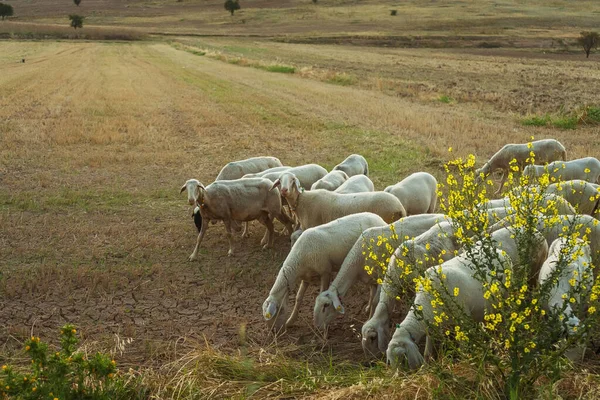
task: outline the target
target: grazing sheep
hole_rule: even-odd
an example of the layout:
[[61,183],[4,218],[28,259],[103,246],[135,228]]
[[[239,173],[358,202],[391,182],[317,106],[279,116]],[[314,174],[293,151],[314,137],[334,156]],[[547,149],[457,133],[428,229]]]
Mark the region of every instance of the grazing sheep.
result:
[[576,208],[577,213],[589,215],[593,216],[600,204],[600,193],[594,185],[583,180],[572,180],[564,182],[556,183],[547,186],[546,193],[551,193],[562,197]]
[[366,160],[363,156],[357,154],[353,154],[348,156],[344,161],[334,167],[333,170],[339,170],[343,171],[350,177],[361,174],[368,175],[368,164]]
[[297,317],[299,304],[310,281],[318,279],[322,292],[329,285],[331,273],[339,268],[354,243],[364,230],[373,227],[386,225],[385,221],[375,214],[365,212],[351,215],[340,218],[323,225],[305,230],[294,245],[285,260],[271,289],[268,297],[263,304],[263,316],[276,331],[282,328],[286,310],[288,293],[294,289],[298,281],[302,280],[296,296],[296,302],[289,319],[285,322],[285,326],[292,324]]
[[275,172],[263,175],[263,178],[268,179],[274,182],[278,180],[282,173],[290,173],[297,177],[300,183],[302,188],[309,190],[315,182],[327,175],[327,170],[321,166],[317,164],[309,164],[295,167],[282,171]]
[[[410,280],[419,276],[428,268],[437,263],[440,258],[445,261],[449,260],[454,257],[459,248],[459,244],[455,236],[454,228],[451,220],[447,219],[435,224],[428,230],[413,239],[406,241],[399,246],[390,259],[376,309],[372,316],[362,327],[362,347],[367,357],[378,357],[386,351],[390,337],[389,330],[390,314],[393,308],[396,297],[401,294],[396,290],[400,287],[399,277]],[[418,264],[418,268],[412,268],[408,276],[403,266],[409,266],[414,267],[413,259]]]
[[[476,250],[470,256],[460,255],[438,266],[431,267],[425,271],[425,277],[430,280],[433,288],[438,291],[444,300],[447,294],[441,287],[438,274],[445,275],[444,284],[452,294],[458,287],[458,293],[452,300],[464,308],[465,313],[470,314],[475,321],[483,321],[485,310],[488,302],[483,297],[484,293],[482,283],[473,277],[475,269],[473,258],[480,264],[492,265],[497,270],[503,270],[507,268],[512,268],[510,258],[500,250],[496,249],[496,257],[490,260],[482,250]],[[424,359],[419,350],[418,343],[426,334],[426,322],[432,322],[435,314],[431,304],[432,296],[421,288],[418,292],[408,313],[404,319],[397,327],[387,348],[386,354],[388,364],[397,367],[402,358],[407,357],[409,369],[417,369],[423,364]],[[428,337],[424,356],[430,356],[432,346]],[[420,319],[414,311],[420,307],[424,320]]]
[[600,160],[594,157],[587,157],[568,161],[556,161],[551,163],[546,166],[540,165],[528,165],[523,171],[523,175],[541,176],[547,171],[552,182],[560,181],[581,180],[593,183],[600,183]]
[[[593,275],[590,246],[580,239],[577,239],[576,244],[572,247],[572,251],[566,254],[561,257],[561,249],[570,247],[566,238],[559,238],[551,243],[548,259],[543,264],[539,273],[539,285],[550,284],[551,286],[550,296],[545,304],[543,304],[544,308],[551,313],[562,312],[567,321],[570,335],[580,324],[580,320],[574,313],[569,302],[562,298],[563,295],[569,295],[572,293],[578,304],[580,300],[579,294],[571,292],[575,288],[585,288],[589,290],[593,284]],[[557,274],[557,270],[560,264],[560,270]],[[576,258],[574,261],[572,257]]]
[[292,247],[299,238],[303,231],[302,229],[298,229],[293,232],[290,237],[291,245]]
[[[585,238],[589,243],[592,253],[592,259],[595,265],[600,265],[600,221],[588,215],[559,215],[557,216],[547,217],[539,219],[536,227],[550,244],[557,239],[569,233],[577,232],[580,238]],[[502,228],[511,227],[513,222],[512,218],[508,217],[489,228],[489,232],[494,232]]]
[[272,188],[281,187],[281,194],[287,201],[291,209],[296,215],[302,229],[306,229],[332,221],[343,216],[361,212],[372,212],[380,216],[389,224],[407,215],[404,208],[398,199],[389,193],[381,192],[373,192],[349,194],[341,194],[324,190],[303,191],[300,181],[291,172],[284,172],[279,179],[274,182]]
[[530,158],[530,152],[534,151],[536,163],[544,164],[559,160],[566,161],[566,151],[563,145],[555,139],[545,139],[531,142],[530,148],[528,144],[508,144],[504,146],[487,161],[482,168],[475,171],[479,181],[483,177],[487,176],[499,169],[503,171],[500,186],[496,193],[500,193],[506,181],[510,167],[510,163],[514,158],[522,171],[528,162],[527,159]]
[[258,177],[270,179],[268,177],[272,176],[271,174],[277,173],[277,175],[282,172],[286,171],[292,168],[293,167],[287,166],[282,166],[278,167],[275,167],[256,173],[243,174],[242,178],[256,178]]
[[336,190],[340,186],[348,179],[348,175],[344,172],[340,170],[333,170],[313,184],[310,188],[311,190],[322,189],[332,191]]
[[375,191],[373,182],[365,175],[360,174],[350,177],[340,186],[334,192],[341,194],[345,194],[367,192],[371,192]]
[[[393,230],[388,226],[371,228],[364,231],[356,241],[346,257],[336,277],[327,290],[319,294],[315,301],[314,312],[314,324],[319,328],[324,329],[331,323],[338,313],[343,315],[345,311],[341,300],[356,281],[360,280],[371,284],[368,308],[370,318],[374,310],[376,303],[375,298],[377,297],[375,293],[378,286],[375,280],[365,269],[366,259],[364,252],[371,244],[371,240],[381,244],[377,250],[372,250],[378,254],[387,251],[381,249],[387,247],[382,243],[387,243],[393,249],[397,248],[407,237],[411,238],[420,235],[436,224],[446,219],[443,214],[423,214],[403,218],[393,223]],[[375,249],[375,244],[372,245]]]
[[188,202],[192,205],[200,207],[200,213],[203,220],[201,229],[193,252],[188,259],[192,261],[196,259],[199,247],[206,232],[209,220],[222,220],[226,227],[229,244],[229,256],[233,255],[233,242],[231,230],[232,221],[243,221],[258,220],[268,228],[261,242],[265,249],[271,247],[274,239],[273,218],[278,218],[287,228],[291,232],[291,221],[282,213],[281,200],[278,191],[271,191],[271,181],[261,178],[248,179],[216,181],[206,187],[198,180],[190,179],[183,185],[180,192],[187,190],[188,194]]
[[418,172],[410,175],[398,183],[394,185],[386,187],[384,191],[392,194],[398,198],[404,207],[408,215],[414,215],[434,212],[437,204],[437,179],[432,175],[425,172]]
[[268,156],[262,156],[260,157],[255,157],[243,160],[235,161],[230,162],[223,167],[215,180],[217,181],[222,180],[231,180],[238,179],[247,174],[254,173],[258,173],[267,169],[277,167],[281,167],[282,165],[281,161],[277,158]]

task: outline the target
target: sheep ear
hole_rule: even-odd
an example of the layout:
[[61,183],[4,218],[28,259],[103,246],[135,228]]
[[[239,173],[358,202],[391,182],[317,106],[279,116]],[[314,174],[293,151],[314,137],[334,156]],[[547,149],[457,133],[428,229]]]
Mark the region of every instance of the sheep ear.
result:
[[281,183],[279,178],[275,180],[272,185],[270,189],[271,191],[278,187],[280,187]]
[[277,304],[268,300],[267,300],[263,306],[263,314],[264,318],[268,321],[272,319],[277,313]]
[[340,300],[336,293],[331,293],[330,296],[332,300],[333,305],[336,310],[337,311],[341,314],[344,314],[345,312],[344,306],[342,305]]
[[424,357],[420,354],[418,346],[414,342],[410,341],[405,344],[407,360],[408,360],[409,368],[413,370],[420,368],[424,362]]
[[302,188],[301,184],[298,178],[296,176],[295,181],[295,183],[298,190],[301,190]]
[[186,190],[186,186],[185,184],[181,187],[180,192],[180,194],[184,192]]

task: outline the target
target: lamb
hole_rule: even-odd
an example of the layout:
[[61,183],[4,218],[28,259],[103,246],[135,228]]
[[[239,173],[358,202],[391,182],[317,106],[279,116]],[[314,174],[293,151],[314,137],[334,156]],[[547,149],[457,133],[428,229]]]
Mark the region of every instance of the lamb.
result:
[[317,227],[306,229],[298,239],[285,260],[271,289],[268,297],[263,304],[263,315],[268,324],[277,331],[283,327],[286,314],[288,292],[292,291],[295,287],[297,282],[301,280],[300,286],[297,293],[295,306],[290,316],[285,323],[286,327],[292,324],[297,318],[299,304],[310,281],[316,278],[320,281],[321,291],[325,290],[330,281],[330,276],[343,262],[349,250],[363,231],[369,228],[379,226],[385,226],[386,222],[380,217],[372,213],[364,212],[346,216]]
[[187,189],[189,204],[199,206],[203,221],[194,251],[189,257],[190,261],[196,260],[199,247],[206,232],[209,220],[222,220],[226,227],[229,244],[229,256],[233,255],[233,242],[231,230],[232,221],[248,221],[258,219],[267,229],[261,243],[266,248],[271,248],[274,239],[273,218],[278,218],[287,228],[291,232],[291,222],[282,212],[280,195],[278,191],[271,191],[271,181],[261,178],[216,181],[206,187],[199,181],[195,179],[188,180],[182,187],[180,193]]
[[[566,295],[572,295],[579,304],[579,294],[573,291],[574,288],[586,288],[589,290],[593,284],[593,275],[590,246],[579,238],[570,253],[561,255],[561,250],[569,247],[567,238],[559,238],[551,243],[548,259],[543,264],[539,273],[539,285],[551,285],[550,296],[543,305],[546,310],[553,313],[562,312],[566,319],[566,323],[571,334],[580,324],[579,318],[575,316],[570,304],[561,296]],[[574,261],[571,256],[576,258]]]
[[538,165],[528,165],[523,171],[523,175],[537,176],[541,176],[547,171],[552,182],[576,180],[582,180],[593,183],[600,183],[600,160],[594,157],[586,157],[584,158],[568,161],[556,161],[551,163],[546,166]]
[[285,172],[293,174],[297,177],[302,187],[306,189],[310,189],[315,182],[327,175],[327,170],[321,166],[317,164],[309,164],[295,167],[283,171],[279,171],[263,175],[263,178],[271,180],[273,182],[277,181],[281,175]]
[[386,187],[383,191],[393,194],[398,198],[405,208],[408,216],[434,212],[437,204],[437,179],[432,175],[425,172],[418,172],[410,175],[396,184]]
[[217,181],[222,180],[232,180],[240,178],[246,174],[253,173],[257,173],[275,167],[281,167],[282,165],[281,161],[276,157],[264,156],[259,157],[255,157],[243,160],[235,161],[230,162],[223,167],[215,180]]
[[405,209],[397,198],[389,193],[381,192],[373,192],[349,194],[341,194],[324,190],[303,191],[301,183],[295,175],[289,172],[284,172],[279,179],[272,184],[273,189],[281,187],[281,194],[287,201],[291,209],[296,215],[302,229],[306,229],[327,223],[343,216],[361,212],[372,212],[380,216],[388,223],[395,221],[406,216]]
[[350,177],[361,174],[368,175],[368,164],[366,160],[363,156],[357,154],[353,154],[348,156],[344,161],[334,167],[333,170],[339,170],[344,172]]
[[332,191],[336,190],[340,186],[348,179],[348,175],[344,172],[340,170],[333,170],[313,184],[310,188],[311,190],[322,189]]
[[[453,224],[449,218],[434,225],[428,230],[413,239],[405,241],[402,245],[397,248],[390,260],[385,278],[382,285],[378,303],[372,317],[362,326],[362,347],[367,357],[373,356],[377,357],[386,351],[389,340],[389,328],[390,314],[396,298],[400,294],[396,289],[400,287],[399,276],[409,280],[421,275],[425,269],[434,265],[440,258],[445,261],[452,259],[458,251],[460,245],[455,235]],[[414,267],[413,259],[418,264],[418,268],[405,269],[406,266]]]
[[545,192],[554,194],[562,197],[575,207],[579,214],[584,214],[593,216],[598,208],[600,207],[600,193],[594,185],[583,180],[571,180],[565,182],[555,183],[548,186]]
[[327,290],[319,294],[315,301],[314,312],[314,323],[317,328],[324,329],[331,323],[338,313],[343,315],[345,310],[341,300],[356,281],[360,280],[371,284],[368,308],[370,318],[376,304],[376,297],[375,293],[378,286],[372,276],[368,274],[365,268],[366,259],[364,253],[372,240],[383,243],[375,249],[375,244],[372,249],[378,256],[385,257],[387,252],[387,245],[395,249],[403,242],[405,237],[414,237],[423,233],[433,226],[447,218],[442,214],[424,214],[402,218],[391,225],[391,230],[389,226],[371,228],[364,231],[354,244],[345,259],[336,277]]
[[365,175],[360,174],[350,177],[340,186],[334,192],[341,194],[345,194],[365,192],[371,192],[375,191],[373,182]]
[[566,161],[566,151],[563,145],[555,139],[545,139],[531,142],[531,144],[508,144],[504,146],[487,161],[482,168],[476,170],[476,174],[480,180],[499,169],[503,171],[503,174],[499,188],[496,192],[496,194],[500,193],[506,181],[510,167],[510,163],[514,158],[522,171],[530,158],[530,152],[534,152],[536,162],[543,164],[549,163],[558,160]]
[[[483,288],[482,283],[473,277],[475,269],[474,259],[480,264],[492,265],[495,270],[502,271],[507,268],[512,268],[510,258],[499,249],[495,249],[496,255],[491,261],[481,249],[468,256],[464,254],[456,257],[438,266],[431,267],[425,271],[425,279],[430,280],[433,288],[439,292],[443,300],[447,293],[440,287],[439,274],[445,275],[444,283],[451,294],[458,288],[457,296],[452,299],[464,307],[466,313],[470,313],[473,319],[482,322],[487,304],[483,296]],[[426,322],[433,321],[435,313],[431,304],[432,299],[431,294],[420,288],[409,311],[405,318],[397,327],[387,348],[386,355],[388,364],[396,368],[402,357],[406,356],[410,369],[418,369],[423,363],[425,358],[419,353],[418,343],[426,334]],[[424,356],[430,355],[432,346],[428,337]],[[421,308],[424,320],[418,319],[415,308]]]

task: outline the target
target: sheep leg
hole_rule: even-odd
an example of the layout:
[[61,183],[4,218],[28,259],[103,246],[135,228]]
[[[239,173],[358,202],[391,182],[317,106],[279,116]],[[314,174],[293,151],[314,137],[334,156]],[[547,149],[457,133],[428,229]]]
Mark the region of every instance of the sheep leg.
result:
[[274,240],[275,235],[274,232],[274,227],[272,218],[267,214],[264,218],[264,223],[267,229],[266,234],[266,240],[263,249],[267,249],[272,247]]
[[202,241],[208,226],[209,222],[210,222],[208,218],[203,218],[202,221],[202,226],[197,238],[197,242],[192,254],[189,257],[189,261],[196,261],[199,248],[199,247]]
[[231,224],[231,220],[223,220],[227,233],[227,238],[229,243],[229,247],[228,256],[232,256],[234,254],[233,243],[233,238]]
[[299,309],[299,304],[304,295],[305,292],[308,285],[308,283],[307,282],[303,280],[300,285],[298,291],[296,295],[296,299],[294,307],[290,316],[286,322],[286,327],[290,326],[290,325],[296,321],[298,315]]
[[321,275],[320,282],[320,292],[322,292],[328,289],[330,282],[330,274],[328,273],[324,273],[326,274]]
[[280,212],[280,214],[275,216],[275,218],[285,225],[285,229],[287,230],[287,234],[288,236],[292,234],[293,232],[292,221],[284,212]]
[[424,357],[427,361],[427,359],[432,359],[433,357],[433,347],[432,340],[428,334],[426,337],[426,341],[424,353]]
[[371,285],[370,288],[370,293],[369,302],[365,310],[364,311],[369,313],[369,320],[373,315],[376,307],[379,301],[379,297],[378,295],[380,290],[380,286],[378,285]]
[[245,221],[243,224],[243,231],[241,235],[241,237],[246,238],[250,236],[249,231],[249,226],[248,228],[249,222]]

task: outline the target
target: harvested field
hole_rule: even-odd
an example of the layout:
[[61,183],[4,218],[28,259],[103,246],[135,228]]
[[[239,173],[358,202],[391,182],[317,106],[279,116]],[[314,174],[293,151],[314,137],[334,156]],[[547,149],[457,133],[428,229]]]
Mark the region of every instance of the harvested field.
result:
[[[227,161],[267,154],[279,157],[287,165],[317,162],[329,169],[352,152],[362,153],[368,160],[376,188],[380,189],[419,169],[441,177],[449,146],[460,157],[472,152],[485,159],[506,143],[554,136],[567,146],[570,158],[600,154],[599,127],[590,126],[571,131],[521,126],[514,115],[592,101],[600,78],[591,63],[546,59],[533,61],[499,54],[488,56],[459,52],[437,53],[433,50],[327,49],[331,69],[355,59],[354,73],[363,80],[378,63],[385,78],[435,85],[434,93],[449,93],[460,101],[452,106],[414,96],[397,96],[368,85],[342,86],[307,77],[268,72],[195,55],[163,42],[119,43],[38,42],[0,41],[0,315],[0,363],[15,355],[23,340],[33,334],[48,338],[65,321],[79,325],[86,341],[101,349],[114,350],[116,337],[133,339],[117,357],[121,366],[157,368],[204,342],[228,355],[240,351],[240,328],[252,354],[275,345],[262,320],[261,305],[290,246],[286,237],[277,237],[274,250],[260,250],[261,227],[253,222],[249,239],[236,238],[237,254],[229,259],[223,224],[211,226],[203,243],[199,262],[187,263],[196,235],[189,206],[178,191],[184,180],[194,177],[208,184]],[[363,357],[357,332],[366,316],[360,312],[363,297],[349,302],[347,316],[335,324],[326,343],[314,333],[311,321],[315,287],[308,291],[295,330],[277,340],[276,345],[301,360],[319,352],[330,353],[338,360],[360,363]],[[527,93],[513,92],[531,77],[531,91],[549,77],[564,80],[567,90],[542,85],[543,100],[530,110],[528,100],[512,105]],[[309,45],[267,44],[268,54],[289,53],[291,64],[307,55],[320,62],[319,48]],[[490,107],[477,95],[463,103],[459,93],[470,93],[480,84],[494,93]],[[449,70],[455,78],[452,90],[444,83]],[[397,71],[399,58],[403,58],[402,77]],[[499,76],[512,77],[499,83]],[[511,80],[522,75],[521,83]]]

